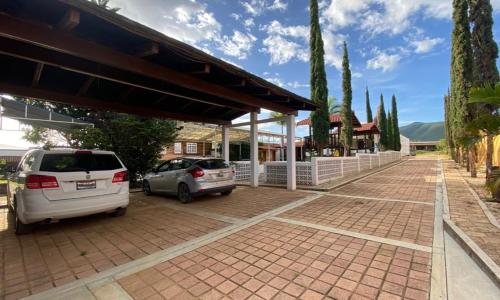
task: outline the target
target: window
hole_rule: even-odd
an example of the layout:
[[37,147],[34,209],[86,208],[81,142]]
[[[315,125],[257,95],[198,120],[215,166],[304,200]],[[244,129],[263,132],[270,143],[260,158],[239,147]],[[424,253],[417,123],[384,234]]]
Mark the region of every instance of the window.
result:
[[177,142],[175,143],[174,144],[174,154],[181,154],[182,152],[182,143],[178,142]]
[[60,154],[44,154],[39,171],[56,172],[67,172],[90,171],[103,171],[124,168],[114,154],[84,154],[62,153]]
[[196,154],[197,152],[197,144],[195,143],[187,143],[186,148],[186,153],[191,154]]

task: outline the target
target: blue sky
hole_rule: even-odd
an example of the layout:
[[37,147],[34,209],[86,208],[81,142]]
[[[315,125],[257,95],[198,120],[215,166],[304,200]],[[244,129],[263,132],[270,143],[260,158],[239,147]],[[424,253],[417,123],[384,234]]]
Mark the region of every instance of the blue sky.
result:
[[[451,18],[451,0],[335,0],[322,0],[320,4],[321,23],[325,45],[325,55],[329,93],[341,101],[341,46],[344,40],[348,43],[353,80],[353,108],[361,122],[366,120],[364,90],[367,85],[371,94],[372,109],[375,113],[381,92],[387,101],[394,93],[398,98],[400,126],[416,121],[428,122],[443,120],[443,97],[449,85]],[[303,96],[309,97],[309,56],[308,45],[309,23],[308,0],[173,0],[169,1],[153,0],[111,0],[111,6],[121,7],[120,13],[166,34],[191,44],[215,56],[230,62]],[[492,0],[496,19],[500,14],[500,0]],[[268,125],[262,129],[279,131],[278,126]],[[500,35],[500,26],[496,26],[494,35],[498,41]],[[307,128],[297,128],[299,136],[307,133]],[[298,119],[309,117],[307,112],[300,112]],[[266,118],[265,110],[260,118]]]
[[[344,41],[348,43],[353,80],[353,108],[361,122],[366,121],[364,90],[367,85],[371,95],[372,110],[375,114],[381,92],[386,98],[386,108],[393,93],[398,97],[400,126],[416,121],[428,122],[443,120],[443,97],[449,86],[451,19],[451,0],[334,0],[320,0],[321,23],[325,45],[325,56],[329,93],[341,101],[341,46]],[[308,0],[110,0],[110,6],[121,8],[119,13],[170,36],[190,44],[305,97],[309,97],[309,52],[308,45],[309,23]],[[495,20],[500,23],[500,0],[492,0]],[[258,128],[278,132],[282,131],[279,126],[267,124]],[[496,24],[494,33],[496,40],[500,41],[500,26]],[[297,136],[307,135],[307,128],[298,127]],[[308,117],[308,112],[300,112],[298,120]],[[264,110],[260,118],[267,118],[268,112]],[[246,116],[237,121],[248,120]]]

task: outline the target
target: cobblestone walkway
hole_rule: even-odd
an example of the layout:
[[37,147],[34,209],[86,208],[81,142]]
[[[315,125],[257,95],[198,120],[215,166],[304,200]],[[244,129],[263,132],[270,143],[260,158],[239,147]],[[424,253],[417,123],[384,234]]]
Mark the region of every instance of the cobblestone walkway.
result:
[[455,166],[454,162],[448,161],[444,163],[444,168],[450,213],[452,221],[458,226],[494,260],[500,266],[500,229],[495,226],[491,223],[478,203],[471,193],[468,187],[460,175],[458,170]]

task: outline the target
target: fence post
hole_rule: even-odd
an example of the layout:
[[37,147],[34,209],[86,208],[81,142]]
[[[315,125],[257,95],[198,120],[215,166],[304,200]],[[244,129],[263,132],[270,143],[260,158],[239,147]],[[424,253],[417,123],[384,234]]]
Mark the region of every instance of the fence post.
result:
[[314,186],[318,185],[318,164],[318,159],[315,157],[314,156],[311,160],[311,171],[312,185]]

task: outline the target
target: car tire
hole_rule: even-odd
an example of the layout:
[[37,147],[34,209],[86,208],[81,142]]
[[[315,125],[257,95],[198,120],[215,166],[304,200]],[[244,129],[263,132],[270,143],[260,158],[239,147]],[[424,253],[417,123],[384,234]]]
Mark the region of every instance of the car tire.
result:
[[24,224],[18,217],[17,211],[17,207],[16,200],[14,200],[14,217],[15,233],[18,235],[26,234],[31,232],[32,230],[32,225],[30,224]]
[[143,183],[143,191],[146,196],[148,196],[152,195],[152,194],[149,182],[145,181]]
[[117,208],[112,214],[113,217],[120,217],[125,215],[127,211],[127,207],[119,207],[121,208]]
[[231,194],[232,193],[232,189],[230,190],[229,190],[221,192],[222,197],[223,196],[227,196]]
[[188,203],[192,201],[192,196],[188,185],[184,183],[180,183],[178,187],[178,192],[177,196],[181,203]]

